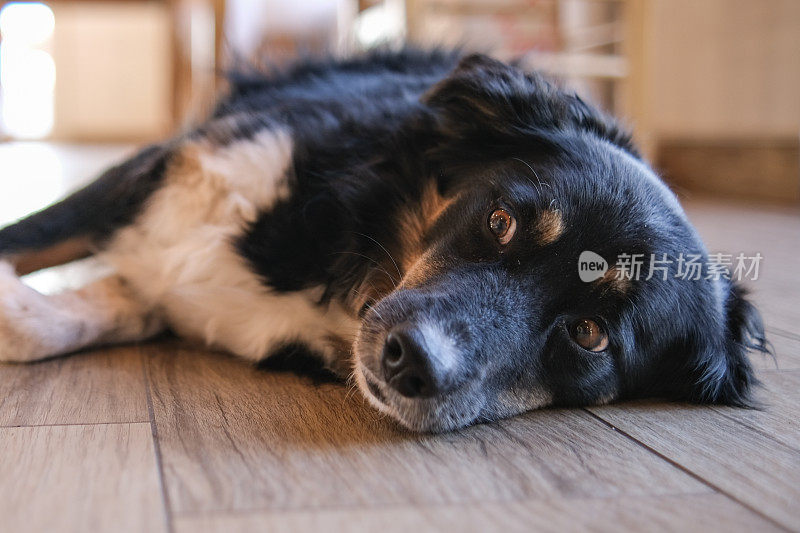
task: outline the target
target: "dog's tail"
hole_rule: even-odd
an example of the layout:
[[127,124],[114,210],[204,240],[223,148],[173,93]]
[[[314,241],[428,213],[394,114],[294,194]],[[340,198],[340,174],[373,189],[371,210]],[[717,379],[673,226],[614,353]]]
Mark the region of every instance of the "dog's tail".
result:
[[171,150],[168,145],[153,145],[142,150],[131,158],[103,173],[98,179],[64,199],[11,225],[0,230],[0,260],[11,262],[20,276],[40,269],[58,265],[90,255],[119,228],[131,222],[152,192],[156,190],[163,179]]

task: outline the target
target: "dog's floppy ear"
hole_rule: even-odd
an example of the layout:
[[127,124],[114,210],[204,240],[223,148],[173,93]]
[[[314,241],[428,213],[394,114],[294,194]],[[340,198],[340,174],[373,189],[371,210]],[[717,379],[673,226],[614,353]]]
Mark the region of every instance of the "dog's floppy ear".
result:
[[442,80],[423,96],[423,101],[439,112],[440,128],[447,133],[459,136],[482,130],[489,133],[511,133],[519,124],[527,106],[525,95],[534,89],[521,71],[481,54],[474,54],[463,58],[449,76]]
[[629,135],[618,127],[614,120],[588,105],[576,95],[559,89],[537,73],[527,72],[484,55],[474,54],[465,57],[451,73],[423,96],[423,101],[436,111],[440,130],[446,135],[463,141],[480,137],[483,142],[500,144],[515,143],[529,146],[532,141],[546,148],[557,134],[566,130],[577,130],[592,133],[619,146],[638,157],[638,153]]
[[691,395],[692,400],[704,403],[716,403],[744,407],[752,406],[751,399],[751,390],[757,382],[747,354],[752,350],[764,353],[770,353],[760,314],[757,310],[746,298],[746,291],[734,283],[730,283],[728,289],[725,303],[726,321],[723,339],[711,343],[699,352],[695,361],[695,375],[696,379]]

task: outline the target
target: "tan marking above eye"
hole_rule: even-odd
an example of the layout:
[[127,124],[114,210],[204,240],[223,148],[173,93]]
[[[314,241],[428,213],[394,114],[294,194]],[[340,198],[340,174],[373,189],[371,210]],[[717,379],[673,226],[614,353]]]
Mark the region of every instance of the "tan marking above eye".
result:
[[570,326],[569,331],[571,338],[580,346],[586,350],[594,352],[600,352],[606,349],[609,344],[608,336],[599,324],[593,320],[584,318],[576,321]]
[[489,229],[501,244],[507,244],[513,237],[516,230],[516,220],[506,209],[498,208],[491,213],[488,220],[488,225]]
[[564,222],[560,211],[551,209],[541,211],[536,224],[536,230],[538,237],[538,243],[541,245],[546,245],[556,241],[560,238],[564,231]]
[[620,277],[618,267],[613,266],[600,278],[596,279],[594,283],[599,286],[604,290],[613,291],[620,294],[626,294],[631,287],[632,281],[624,277]]
[[404,272],[411,268],[425,252],[424,237],[437,220],[457,198],[457,196],[446,198],[440,194],[434,180],[424,186],[419,204],[400,210],[397,222],[400,241],[398,250],[393,252],[394,258]]

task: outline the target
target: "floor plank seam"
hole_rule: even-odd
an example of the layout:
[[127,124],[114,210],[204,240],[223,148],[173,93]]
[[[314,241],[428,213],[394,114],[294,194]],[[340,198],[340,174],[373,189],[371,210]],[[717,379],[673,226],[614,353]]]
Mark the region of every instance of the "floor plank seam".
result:
[[751,505],[741,500],[715,484],[707,480],[669,457],[617,427],[612,423],[606,420],[589,409],[584,408],[583,410],[609,428],[642,447],[648,451],[694,479],[733,501],[766,520],[780,529],[786,531],[791,531],[779,522]]
[[777,439],[772,435],[757,427],[749,424],[726,413],[720,409],[713,406],[709,406],[713,411],[739,425],[764,437],[769,439],[777,444],[794,452],[800,454],[800,449],[797,448],[787,443]]
[[174,526],[169,496],[167,491],[164,473],[163,462],[157,427],[155,419],[149,378],[147,370],[147,362],[146,357],[142,352],[141,360],[145,389],[145,394],[148,412],[157,472],[161,494],[161,498],[164,509],[166,524],[166,529],[168,533],[174,533]]
[[800,341],[800,335],[793,332],[787,331],[781,328],[771,327],[773,326],[769,326],[765,328],[767,333],[776,335],[793,340]]
[[[621,495],[615,494],[606,496],[548,497],[541,498],[533,497],[518,497],[496,499],[488,498],[451,502],[431,503],[410,502],[367,504],[328,505],[321,505],[312,507],[294,506],[272,507],[256,507],[232,509],[212,509],[176,511],[173,515],[173,520],[201,517],[236,516],[240,515],[313,513],[341,511],[345,513],[363,511],[381,511],[397,509],[425,509],[430,510],[467,507],[472,508],[477,505],[510,505],[534,502],[578,501],[587,500],[608,502],[620,500]],[[715,491],[702,490],[704,491],[687,491],[663,493],[655,495],[633,496],[632,498],[650,499],[655,497],[672,498],[678,498],[694,496],[708,496],[718,493]]]
[[63,423],[37,424],[0,424],[0,428],[20,428],[57,427],[82,426],[122,425],[137,424],[148,424],[150,420],[132,420],[128,421],[98,422],[85,422]]

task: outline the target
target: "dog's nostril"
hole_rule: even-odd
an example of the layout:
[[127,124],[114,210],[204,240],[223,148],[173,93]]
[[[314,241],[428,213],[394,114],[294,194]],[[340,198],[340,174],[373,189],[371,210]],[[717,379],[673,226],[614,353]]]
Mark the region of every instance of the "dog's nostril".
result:
[[385,343],[383,359],[385,363],[395,365],[401,361],[403,354],[403,347],[401,342],[397,335],[390,333]]
[[449,379],[445,371],[438,371],[429,351],[431,347],[420,329],[412,324],[402,324],[395,327],[387,336],[384,346],[381,361],[384,381],[402,395],[410,398],[423,397],[430,397],[441,392]]
[[422,396],[427,393],[428,384],[418,376],[412,375],[407,375],[400,378],[395,385],[396,390],[401,394],[410,398]]

